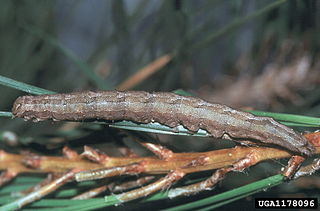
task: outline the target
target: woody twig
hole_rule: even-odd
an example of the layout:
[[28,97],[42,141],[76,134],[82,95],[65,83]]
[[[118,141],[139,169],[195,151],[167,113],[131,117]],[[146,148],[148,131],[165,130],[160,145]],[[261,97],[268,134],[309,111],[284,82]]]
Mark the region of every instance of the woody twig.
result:
[[[9,206],[16,206],[17,209],[31,202],[43,197],[69,181],[75,180],[80,181],[98,179],[126,175],[139,175],[142,173],[152,175],[167,175],[151,183],[127,192],[114,195],[119,202],[125,202],[149,195],[155,192],[171,187],[174,183],[182,178],[187,174],[197,172],[218,169],[211,177],[204,181],[187,186],[171,189],[169,193],[169,197],[173,197],[193,194],[203,190],[207,190],[213,187],[226,176],[228,172],[235,171],[242,171],[247,168],[260,162],[272,159],[286,158],[291,157],[290,153],[286,151],[278,149],[265,147],[244,147],[238,146],[233,148],[217,150],[206,152],[175,153],[168,149],[162,146],[149,143],[142,143],[142,145],[156,154],[156,156],[142,157],[137,156],[115,157],[109,156],[90,147],[85,147],[84,152],[80,155],[66,146],[63,150],[64,156],[41,156],[33,154],[11,154],[0,150],[0,169],[4,171],[0,178],[3,185],[21,173],[42,173],[60,175],[58,178],[54,178],[42,184],[32,192],[28,191],[26,195]],[[120,184],[114,184],[104,185],[91,190],[76,197],[73,199],[91,198],[111,187],[115,190],[123,186],[123,190],[130,188],[137,187],[150,182],[154,177],[145,178],[145,176],[133,180],[129,186],[126,182]],[[320,132],[305,134],[305,137],[316,147],[317,153],[320,153]],[[297,174],[295,178],[311,173],[319,169],[319,160],[316,159],[314,164],[302,168]],[[302,161],[300,156],[290,159],[293,161],[297,160]],[[283,171],[286,173],[291,171],[290,169]]]

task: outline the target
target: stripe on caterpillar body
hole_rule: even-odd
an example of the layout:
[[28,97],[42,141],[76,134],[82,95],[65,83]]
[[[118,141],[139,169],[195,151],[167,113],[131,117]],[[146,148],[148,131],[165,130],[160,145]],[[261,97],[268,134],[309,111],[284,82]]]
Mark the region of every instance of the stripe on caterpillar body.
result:
[[207,131],[215,138],[222,138],[225,134],[235,141],[248,140],[252,140],[259,141],[265,144],[272,144],[280,146],[290,151],[305,155],[312,155],[316,149],[300,134],[268,117],[258,117],[246,112],[238,111],[224,105],[217,104],[213,104],[197,98],[181,96],[171,93],[151,93],[140,91],[128,91],[124,92],[114,91],[106,91],[92,92],[88,91],[75,93],[33,96],[23,96],[18,98],[15,102],[12,110],[13,116],[28,119],[32,119],[38,121],[49,119],[56,120],[66,120],[77,121],[94,119],[99,120],[127,120],[139,123],[144,123],[157,122],[172,127],[182,125],[186,128],[192,131],[203,129]]

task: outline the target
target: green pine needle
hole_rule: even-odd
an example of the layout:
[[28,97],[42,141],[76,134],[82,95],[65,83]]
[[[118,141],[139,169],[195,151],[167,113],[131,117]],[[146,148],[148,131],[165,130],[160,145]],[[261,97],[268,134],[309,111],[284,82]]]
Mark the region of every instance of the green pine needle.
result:
[[43,94],[55,94],[55,92],[44,89],[31,85],[21,82],[5,77],[0,75],[0,84],[8,87],[12,88],[29,93],[30,94],[40,95]]

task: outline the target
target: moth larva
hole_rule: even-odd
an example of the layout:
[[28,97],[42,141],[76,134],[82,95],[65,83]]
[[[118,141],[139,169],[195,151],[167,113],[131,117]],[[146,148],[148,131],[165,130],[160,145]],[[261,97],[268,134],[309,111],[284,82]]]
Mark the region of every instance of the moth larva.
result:
[[224,105],[217,104],[213,104],[197,98],[181,96],[171,93],[165,93],[161,92],[151,93],[140,91],[103,91],[95,92],[87,91],[75,93],[32,96],[23,96],[18,98],[15,102],[12,111],[13,115],[27,120],[32,119],[36,121],[41,121],[46,119],[79,121],[84,120],[127,120],[139,123],[146,123],[155,122],[172,127],[182,125],[191,131],[196,131],[199,129],[203,129],[209,132],[214,138],[228,137],[235,141],[259,141],[264,144],[276,145],[296,153],[304,155],[312,155],[316,149],[301,135],[297,133],[292,129],[285,126],[268,117],[258,117],[246,112],[238,111]]

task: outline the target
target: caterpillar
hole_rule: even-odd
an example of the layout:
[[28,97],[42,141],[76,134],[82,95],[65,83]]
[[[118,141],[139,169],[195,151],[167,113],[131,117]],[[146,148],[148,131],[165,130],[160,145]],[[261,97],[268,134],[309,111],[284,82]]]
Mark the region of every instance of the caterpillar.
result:
[[303,136],[297,133],[292,129],[281,124],[269,117],[259,117],[249,113],[236,110],[224,105],[210,103],[198,98],[186,96],[181,96],[173,93],[159,92],[150,93],[142,91],[99,91],[95,92],[89,91],[64,94],[58,94],[34,96],[21,96],[15,100],[12,110],[14,117],[29,119],[36,121],[49,120],[67,120],[72,121],[95,120],[111,121],[126,120],[141,123],[147,123],[156,122],[171,127],[176,127],[181,125],[193,132],[203,129],[207,131],[212,137],[217,138],[227,137],[237,142],[244,143],[248,141],[263,144],[276,145],[292,152],[308,156],[313,155],[315,148]]

